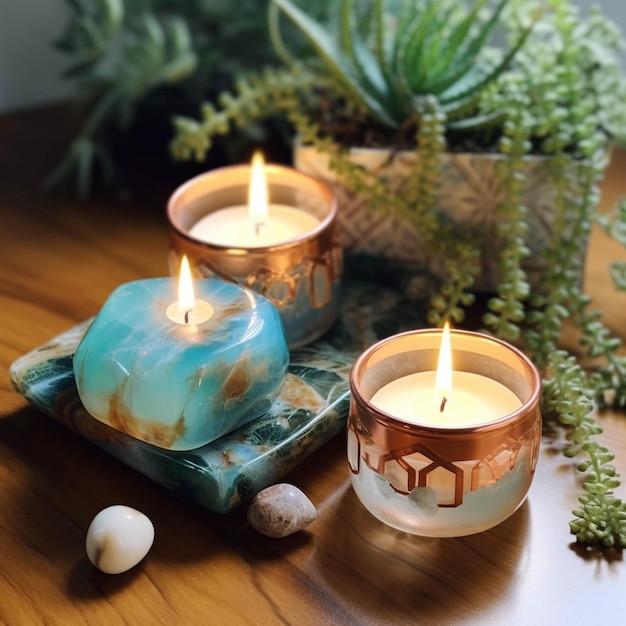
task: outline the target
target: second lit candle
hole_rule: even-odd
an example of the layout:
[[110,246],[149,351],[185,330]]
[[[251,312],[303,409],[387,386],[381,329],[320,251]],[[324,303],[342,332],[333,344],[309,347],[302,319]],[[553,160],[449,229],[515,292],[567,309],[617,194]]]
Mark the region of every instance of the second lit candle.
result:
[[314,216],[296,207],[275,203],[269,204],[267,182],[263,159],[260,153],[255,153],[251,167],[251,177],[247,204],[222,208],[203,217],[192,226],[189,233],[192,237],[211,244],[229,247],[265,247],[281,244],[304,235],[319,226],[320,220]]
[[500,382],[476,373],[453,370],[449,328],[447,324],[443,330],[437,370],[412,373],[389,382],[376,392],[370,400],[374,406],[397,418],[407,422],[444,428],[454,428],[482,424],[501,418],[511,413],[520,407],[522,403],[514,393]]
[[251,165],[240,165],[215,169],[192,179],[177,189],[171,198],[168,207],[171,247],[170,270],[178,266],[181,257],[186,254],[196,275],[202,277],[219,276],[246,286],[268,298],[277,308],[283,323],[289,348],[294,348],[314,340],[328,330],[338,316],[342,266],[342,253],[336,221],[336,202],[330,187],[325,183],[286,166],[274,164],[264,165],[259,155]]

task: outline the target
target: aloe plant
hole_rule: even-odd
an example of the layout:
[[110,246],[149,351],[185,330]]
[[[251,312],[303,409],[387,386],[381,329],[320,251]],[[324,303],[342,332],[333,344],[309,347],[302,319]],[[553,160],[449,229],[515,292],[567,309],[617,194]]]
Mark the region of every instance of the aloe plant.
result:
[[475,108],[482,89],[496,78],[508,65],[526,39],[532,28],[530,23],[504,53],[496,54],[487,45],[508,0],[501,0],[485,19],[481,15],[490,0],[479,0],[468,10],[463,9],[464,4],[427,0],[421,2],[401,1],[393,18],[385,10],[386,0],[373,0],[362,18],[357,0],[342,0],[337,33],[333,32],[288,0],[273,0],[270,6],[271,32],[275,48],[283,52],[283,60],[290,64],[292,60],[283,42],[278,25],[278,11],[286,16],[299,30],[325,65],[325,71],[337,81],[350,101],[359,105],[376,121],[395,129],[419,114],[417,102],[423,96],[435,96],[448,120],[447,127],[469,129],[490,121],[484,116],[461,116],[465,112]]
[[[541,13],[537,9],[516,32],[506,49],[490,46],[491,38],[510,0],[500,0],[494,5],[488,0],[477,0],[471,4],[449,0],[340,0],[336,14],[327,12],[323,21],[304,11],[291,0],[269,0],[269,29],[271,40],[286,69],[270,69],[262,74],[249,74],[238,81],[235,95],[223,94],[220,105],[203,107],[201,122],[181,117],[175,118],[176,134],[171,149],[176,158],[203,160],[216,137],[277,113],[293,117],[292,122],[300,133],[298,113],[320,119],[319,110],[330,105],[339,111],[339,101],[367,125],[379,126],[385,131],[413,133],[413,143],[425,114],[427,122],[434,109],[443,119],[443,133],[458,131],[470,132],[499,125],[505,116],[504,109],[480,110],[481,95],[509,66],[527,39]],[[299,47],[294,53],[285,42],[282,17],[309,45],[309,56]]]

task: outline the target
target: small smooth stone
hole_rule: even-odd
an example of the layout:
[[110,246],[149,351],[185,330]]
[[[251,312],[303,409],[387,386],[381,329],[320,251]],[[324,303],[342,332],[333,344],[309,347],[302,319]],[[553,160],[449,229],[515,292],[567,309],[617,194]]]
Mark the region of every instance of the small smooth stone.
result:
[[257,494],[253,499],[247,511],[247,521],[255,530],[269,537],[276,538],[286,537],[308,526],[316,517],[316,509],[308,497],[300,489],[290,484],[282,483],[268,487]]
[[86,550],[88,558],[94,566],[103,572],[110,574],[117,574],[127,571],[141,561],[149,551],[154,541],[154,526],[148,517],[142,513],[130,507],[123,505],[113,505],[99,512],[92,521],[87,532],[86,541]]

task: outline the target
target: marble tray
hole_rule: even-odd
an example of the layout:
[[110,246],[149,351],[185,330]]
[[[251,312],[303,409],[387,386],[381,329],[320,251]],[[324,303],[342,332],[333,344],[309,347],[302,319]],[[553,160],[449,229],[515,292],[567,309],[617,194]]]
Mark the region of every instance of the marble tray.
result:
[[266,486],[274,483],[323,444],[344,430],[349,406],[349,372],[355,357],[376,340],[399,331],[423,326],[420,304],[400,295],[403,291],[368,281],[352,280],[345,286],[340,318],[326,335],[314,343],[291,353],[291,363],[279,394],[262,417],[212,443],[191,451],[175,452],[158,448],[130,437],[100,422],[87,413],[78,398],[72,367],[73,354],[90,320],[70,329],[15,361],[9,369],[14,388],[33,405],[136,470],[162,485],[195,501],[214,512],[225,513],[240,505]]

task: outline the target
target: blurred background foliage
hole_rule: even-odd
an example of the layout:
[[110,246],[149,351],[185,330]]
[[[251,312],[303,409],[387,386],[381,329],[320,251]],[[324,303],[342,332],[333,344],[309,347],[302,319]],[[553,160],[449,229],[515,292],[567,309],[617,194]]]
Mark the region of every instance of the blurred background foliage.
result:
[[[221,142],[208,161],[201,165],[171,163],[168,147],[172,134],[171,116],[175,114],[197,115],[202,102],[215,100],[222,91],[231,89],[241,74],[278,62],[267,29],[267,0],[65,0],[70,10],[70,16],[54,45],[69,58],[64,77],[76,84],[80,123],[79,130],[57,165],[45,180],[48,185],[71,182],[79,196],[86,197],[98,188],[108,187],[123,197],[133,192],[133,177],[149,165],[158,169],[167,164],[175,182],[184,180],[198,169],[208,169],[219,164],[247,159],[252,144],[265,146],[270,160],[288,159],[286,131],[281,121],[273,120],[247,128]],[[298,1],[320,17],[329,10],[332,0]],[[299,39],[288,30],[286,36],[288,44],[297,49]]]

